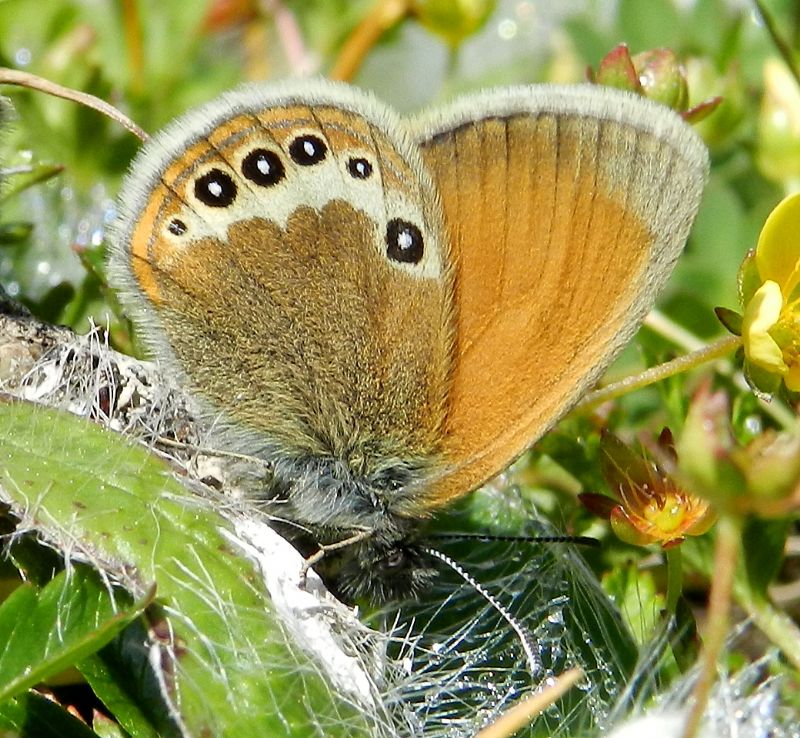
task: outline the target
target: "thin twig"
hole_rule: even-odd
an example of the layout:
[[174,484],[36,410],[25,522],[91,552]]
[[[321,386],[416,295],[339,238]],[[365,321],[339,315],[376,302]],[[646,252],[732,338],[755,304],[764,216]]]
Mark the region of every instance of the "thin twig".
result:
[[262,0],[261,5],[262,11],[272,16],[285,55],[292,73],[298,76],[305,76],[313,74],[316,70],[317,65],[306,47],[299,25],[293,13],[279,0]]
[[800,73],[795,56],[790,46],[780,34],[774,19],[766,8],[761,0],[753,0],[762,21],[776,48],[794,77],[798,84],[800,84]]
[[331,79],[347,81],[351,81],[360,68],[367,54],[384,33],[392,27],[408,14],[410,7],[410,0],[378,0],[375,4],[350,35],[346,41],[329,75]]
[[128,117],[112,105],[95,96],[62,86],[33,74],[7,68],[0,67],[0,84],[16,85],[41,91],[51,95],[82,104],[103,114],[121,125],[144,142],[148,139],[148,134]]
[[700,659],[700,672],[692,693],[692,702],[682,738],[694,738],[699,730],[712,688],[718,672],[718,660],[728,633],[735,570],[739,554],[741,527],[741,520],[737,517],[727,514],[721,516],[718,524],[706,625],[703,637],[704,644]]
[[583,672],[578,668],[574,668],[565,672],[555,679],[555,682],[541,691],[536,692],[524,698],[506,711],[494,722],[477,733],[473,738],[508,738],[527,725],[538,715],[562,696],[583,677]]
[[644,321],[643,325],[670,342],[688,352],[699,350],[707,345],[705,341],[683,326],[676,322],[658,309],[654,309],[649,312]]

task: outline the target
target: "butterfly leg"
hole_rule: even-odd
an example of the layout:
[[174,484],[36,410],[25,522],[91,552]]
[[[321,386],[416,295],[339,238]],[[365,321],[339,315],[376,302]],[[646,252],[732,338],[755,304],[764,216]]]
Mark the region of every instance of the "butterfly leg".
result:
[[366,539],[372,534],[372,530],[362,530],[344,539],[332,544],[319,544],[318,550],[313,554],[305,559],[301,568],[300,575],[301,586],[305,587],[308,571],[327,554],[339,549],[358,543]]

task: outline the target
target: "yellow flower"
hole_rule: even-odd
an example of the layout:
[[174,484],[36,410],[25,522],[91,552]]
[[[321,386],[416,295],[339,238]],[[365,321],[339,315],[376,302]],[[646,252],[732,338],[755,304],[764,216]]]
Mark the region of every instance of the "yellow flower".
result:
[[[680,544],[686,536],[701,535],[708,530],[717,518],[708,502],[685,491],[655,462],[635,453],[611,433],[604,432],[601,441],[603,456],[603,474],[616,498],[591,493],[579,495],[581,502],[592,512],[608,519],[617,537],[630,544],[643,545],[659,543],[664,549]],[[659,451],[674,464],[674,446],[670,432],[666,429],[659,438]]]
[[756,249],[745,260],[740,271],[740,290],[744,311],[741,327],[748,376],[757,388],[770,392],[776,390],[781,378],[790,391],[800,391],[800,192],[784,199],[771,213],[762,229]]
[[746,307],[743,319],[742,333],[744,341],[745,353],[747,360],[761,366],[768,371],[784,374],[787,368],[780,348],[768,331],[778,322],[783,304],[783,298],[778,283],[768,279],[756,292]]

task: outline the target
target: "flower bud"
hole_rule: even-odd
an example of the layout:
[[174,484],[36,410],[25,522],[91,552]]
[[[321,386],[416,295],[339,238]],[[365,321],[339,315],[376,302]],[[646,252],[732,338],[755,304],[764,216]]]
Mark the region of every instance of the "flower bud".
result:
[[496,0],[413,0],[411,4],[411,11],[417,19],[426,29],[442,38],[452,47],[457,47],[468,37],[480,29],[496,6]]
[[633,64],[638,76],[638,80],[644,95],[679,112],[686,111],[688,104],[688,89],[685,69],[672,50],[662,48],[643,52],[632,57]]

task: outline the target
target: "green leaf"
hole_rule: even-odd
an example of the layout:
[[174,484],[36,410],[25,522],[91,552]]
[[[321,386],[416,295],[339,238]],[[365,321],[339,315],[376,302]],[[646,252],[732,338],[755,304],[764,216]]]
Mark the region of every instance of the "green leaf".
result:
[[104,714],[97,712],[95,714],[92,726],[95,733],[102,738],[129,738],[119,724],[105,716]]
[[96,573],[84,566],[77,567],[61,573],[40,591],[28,583],[18,587],[0,607],[0,677],[0,702],[5,700],[58,673],[105,645],[132,619],[142,612],[147,602],[120,611],[106,585],[102,583]]
[[0,193],[0,205],[6,202],[11,198],[36,185],[44,182],[58,175],[63,171],[64,167],[60,165],[36,164],[31,167],[29,171],[21,172],[7,178]]
[[14,221],[0,224],[0,246],[13,246],[23,242],[28,239],[33,231],[33,224],[28,222],[20,221]]
[[742,548],[742,555],[747,585],[752,591],[762,596],[766,595],[767,589],[774,579],[781,567],[790,524],[788,520],[763,520],[751,517],[746,523],[743,531]]
[[[295,647],[277,619],[260,572],[221,532],[233,526],[211,506],[191,494],[174,478],[169,468],[141,447],[128,444],[114,434],[76,416],[22,403],[0,404],[0,501],[6,502],[24,518],[35,519],[40,534],[65,550],[89,549],[98,560],[120,562],[126,571],[135,571],[137,581],[157,582],[159,600],[167,604],[168,623],[156,624],[174,640],[162,658],[174,657],[167,665],[168,698],[192,734],[231,735],[278,735],[290,737],[364,735],[374,715],[355,709],[335,693],[314,664]],[[36,500],[35,515],[29,501]]]
[[0,703],[0,727],[4,738],[97,738],[96,734],[81,721],[56,703],[34,692],[29,692],[7,701]]
[[[494,595],[528,635],[545,673],[560,673],[568,665],[582,667],[593,698],[589,701],[578,689],[565,696],[554,710],[538,717],[525,736],[593,735],[596,729],[597,705],[611,706],[617,699],[616,689],[627,683],[639,658],[638,648],[622,617],[580,557],[582,548],[569,543],[551,544],[533,541],[461,540],[457,537],[435,545]],[[409,681],[408,694],[401,687],[399,697],[426,715],[426,731],[459,734],[459,721],[474,719],[474,712],[489,703],[498,692],[507,693],[513,685],[523,693],[529,688],[531,676],[521,648],[521,639],[473,587],[465,585],[459,574],[443,568],[429,594],[420,602],[402,604],[401,622],[413,621],[420,637],[412,654],[404,654],[417,681]],[[441,530],[504,534],[550,535],[559,532],[546,524],[514,492],[502,493],[490,486],[476,492],[436,521]],[[434,696],[448,704],[449,694],[442,695],[442,685],[458,683],[458,698],[443,711]],[[380,613],[392,623],[392,609]],[[450,634],[457,644],[454,649],[445,634]]]
[[600,85],[609,86],[642,94],[642,88],[627,45],[621,43],[602,58],[595,77],[595,82]]
[[60,323],[63,315],[70,302],[75,299],[76,293],[75,287],[70,282],[61,282],[48,290],[35,305],[30,305],[32,310],[42,321],[50,323]]
[[148,635],[141,621],[136,621],[102,650],[79,664],[80,673],[85,677],[95,693],[132,738],[163,738],[179,733],[163,699],[155,673],[149,667]]
[[679,47],[682,25],[682,18],[675,5],[671,0],[650,0],[645,4],[635,0],[620,0],[618,11],[619,24],[622,37],[629,43],[633,53],[663,47]]
[[744,309],[761,286],[764,280],[760,277],[756,263],[755,256],[755,249],[750,249],[745,255],[737,274],[738,295],[741,307]]
[[647,644],[653,636],[660,621],[665,602],[664,596],[658,592],[652,572],[639,570],[632,561],[627,565],[619,566],[603,578],[603,587],[620,610],[637,642],[641,645]]
[[716,307],[714,311],[722,325],[733,335],[741,336],[743,320],[742,315],[730,309],[723,307]]

